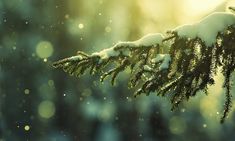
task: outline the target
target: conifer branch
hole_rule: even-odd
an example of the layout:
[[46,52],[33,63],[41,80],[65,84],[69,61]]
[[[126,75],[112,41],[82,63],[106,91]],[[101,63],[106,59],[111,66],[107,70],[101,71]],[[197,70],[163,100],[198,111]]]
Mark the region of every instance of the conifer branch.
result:
[[[113,86],[118,74],[129,68],[131,69],[129,84],[129,88],[136,88],[135,97],[141,94],[149,95],[151,93],[155,92],[161,96],[170,96],[173,110],[178,107],[180,103],[196,95],[198,91],[202,90],[207,93],[207,87],[214,84],[214,76],[218,70],[218,68],[222,68],[222,73],[225,78],[224,88],[226,89],[226,100],[223,114],[221,118],[221,123],[223,123],[229,112],[231,107],[231,82],[230,77],[235,68],[234,58],[235,60],[235,17],[233,14],[223,13],[213,13],[195,24],[180,26],[168,32],[166,37],[159,33],[147,35],[137,41],[129,42],[119,42],[112,47],[89,55],[83,52],[79,51],[76,56],[69,57],[58,61],[52,64],[56,68],[61,68],[70,74],[78,77],[84,74],[90,68],[90,74],[96,74],[100,75],[100,80],[102,83],[106,77],[111,76],[111,83]],[[168,41],[168,45],[164,43]]]

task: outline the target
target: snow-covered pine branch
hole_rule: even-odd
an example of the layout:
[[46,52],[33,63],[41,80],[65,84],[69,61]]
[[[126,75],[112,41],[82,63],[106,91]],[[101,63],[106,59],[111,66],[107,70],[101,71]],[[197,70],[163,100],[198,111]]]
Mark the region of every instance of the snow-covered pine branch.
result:
[[[222,123],[227,116],[231,106],[231,82],[230,78],[235,68],[235,15],[233,14],[222,12],[217,12],[211,14],[194,24],[180,26],[168,32],[165,37],[161,33],[149,34],[136,41],[128,42],[120,42],[111,47],[98,52],[93,53],[90,55],[80,51],[74,56],[57,61],[52,65],[56,68],[63,68],[64,71],[75,76],[79,76],[89,69],[90,74],[100,74],[100,81],[103,81],[107,76],[111,76],[111,83],[113,84],[118,74],[128,68],[132,69],[131,70],[129,85],[131,88],[136,87],[137,89],[135,95],[136,96],[143,93],[147,95],[155,91],[158,95],[165,96],[167,95],[171,97],[172,109],[176,108],[182,101],[187,100],[191,97],[196,95],[199,90],[203,90],[207,93],[207,87],[214,84],[214,76],[218,70],[218,68],[222,68],[222,73],[225,78],[224,87],[226,91],[226,100],[223,114],[221,120]],[[115,63],[115,68],[107,69],[114,65]]]

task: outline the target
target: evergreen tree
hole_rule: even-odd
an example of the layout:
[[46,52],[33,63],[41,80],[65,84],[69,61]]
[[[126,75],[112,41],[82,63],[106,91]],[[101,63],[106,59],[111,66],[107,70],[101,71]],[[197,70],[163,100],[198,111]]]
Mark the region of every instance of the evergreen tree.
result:
[[[120,42],[109,48],[89,55],[80,51],[74,56],[57,61],[52,65],[56,68],[63,68],[64,71],[70,74],[78,77],[82,75],[88,70],[90,74],[100,74],[100,81],[103,82],[106,77],[111,76],[111,83],[113,85],[119,73],[124,71],[130,67],[131,73],[129,84],[129,88],[136,88],[135,97],[141,94],[149,95],[150,93],[155,92],[160,96],[170,96],[173,111],[183,100],[188,100],[200,91],[204,91],[207,95],[208,86],[215,84],[214,77],[219,70],[224,75],[224,84],[223,86],[226,91],[225,95],[226,99],[223,114],[221,118],[221,123],[223,123],[228,114],[231,107],[231,83],[231,77],[235,67],[235,15],[231,13],[221,12],[215,12],[202,19],[202,20],[194,24],[179,26],[163,35],[161,33],[149,34],[136,41]],[[233,7],[229,8],[234,11]]]

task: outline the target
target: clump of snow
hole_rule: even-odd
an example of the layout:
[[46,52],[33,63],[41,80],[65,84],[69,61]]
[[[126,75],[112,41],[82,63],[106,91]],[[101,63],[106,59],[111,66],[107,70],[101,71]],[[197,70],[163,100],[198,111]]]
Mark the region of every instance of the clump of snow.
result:
[[79,55],[75,56],[73,56],[69,58],[70,60],[74,61],[81,60],[83,58]]
[[102,59],[108,59],[110,57],[114,57],[119,55],[121,53],[119,51],[115,51],[114,48],[115,47],[110,47],[112,48],[108,48],[103,50],[102,51],[93,53],[92,56],[98,56]]
[[157,54],[157,56],[150,61],[153,63],[157,63],[161,62],[160,67],[159,65],[159,70],[162,70],[170,68],[169,67],[169,66],[171,59],[170,54]]
[[146,65],[144,65],[144,70],[148,71],[152,71],[152,68],[150,66]]
[[131,41],[127,42],[120,42],[115,45],[117,47],[123,46],[130,47],[148,46],[152,46],[161,45],[164,38],[164,36],[160,33],[150,33],[152,34],[148,34],[144,36],[138,40],[130,42]]
[[153,34],[148,34],[139,39],[140,40],[134,41],[134,45],[135,44],[138,46],[151,46],[156,45],[158,45],[156,44],[161,45],[164,38],[164,36],[160,33],[153,33],[155,34],[151,33]]
[[202,19],[202,20],[196,23],[180,26],[174,29],[173,31],[176,31],[179,36],[181,37],[194,38],[198,37],[204,41],[207,47],[208,46],[212,46],[216,41],[216,39],[218,32],[223,32],[227,27],[232,25],[235,24],[235,15],[231,13],[221,12],[215,12]]
[[114,45],[113,47],[102,50],[103,51],[93,53],[92,56],[98,56],[102,59],[109,59],[107,58],[118,56],[122,51],[122,54],[128,56],[130,52],[129,51],[129,50],[124,48],[121,50],[115,50],[115,48],[122,47],[139,47],[144,46],[148,47],[152,46],[161,45],[164,37],[163,36],[163,35],[159,33],[154,33],[156,34],[148,34],[144,36],[140,39],[135,41],[129,42],[131,41],[124,42],[120,42]]
[[163,60],[165,60],[163,59],[167,56],[169,56],[169,54],[157,54],[157,56],[151,60],[153,63],[157,63]]
[[197,25],[191,24],[193,25],[183,25],[178,27],[173,30],[174,31],[176,31],[179,36],[184,37],[191,38],[195,38],[199,35],[196,34],[198,34],[198,30]]
[[129,50],[124,48],[124,49],[119,50],[115,50],[115,48],[116,46],[113,47],[101,50],[100,52],[96,52],[91,55],[94,56],[99,56],[102,60],[105,59],[103,60],[110,58],[110,57],[114,57],[118,56],[122,53],[123,55],[127,56],[131,53],[130,52]]
[[125,42],[122,41],[118,42],[118,43],[113,46],[115,47],[136,47],[136,44],[133,42],[127,41]]

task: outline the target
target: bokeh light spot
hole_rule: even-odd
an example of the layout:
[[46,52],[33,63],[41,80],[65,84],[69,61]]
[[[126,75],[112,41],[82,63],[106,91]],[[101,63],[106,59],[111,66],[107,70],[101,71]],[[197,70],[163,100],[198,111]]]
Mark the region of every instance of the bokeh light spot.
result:
[[48,80],[48,85],[51,87],[55,86],[54,85],[54,81],[52,80]]
[[99,118],[103,121],[107,121],[113,118],[115,114],[116,110],[114,105],[110,103],[105,103],[102,107],[101,109],[103,110],[99,110]]
[[111,30],[111,27],[107,26],[106,28],[105,26],[105,31],[107,32],[111,32],[112,28]]
[[200,100],[200,113],[205,117],[203,118],[208,118],[212,116],[216,115],[218,106],[218,104],[219,106],[218,101],[215,96],[213,97],[206,97]]
[[29,131],[30,130],[30,126],[29,125],[25,125],[24,128],[25,131]]
[[65,17],[65,19],[69,19],[70,16],[67,14],[63,17]]
[[52,117],[55,113],[55,106],[53,102],[45,100],[46,101],[42,101],[39,105],[38,108],[38,112],[41,117],[44,118],[48,119]]
[[30,92],[30,90],[29,89],[25,89],[24,92],[24,94],[29,94]]
[[207,124],[203,124],[203,128],[206,128],[207,126]]
[[81,29],[85,28],[83,27],[85,26],[81,23],[77,26]]
[[184,133],[184,132],[186,129],[186,124],[184,120],[182,118],[175,116],[176,117],[172,117],[170,120],[169,126],[170,130],[173,134],[180,134]]
[[53,53],[54,50],[52,44],[50,42],[46,41],[42,41],[38,43],[36,47],[36,52],[37,56],[44,59],[50,57]]

